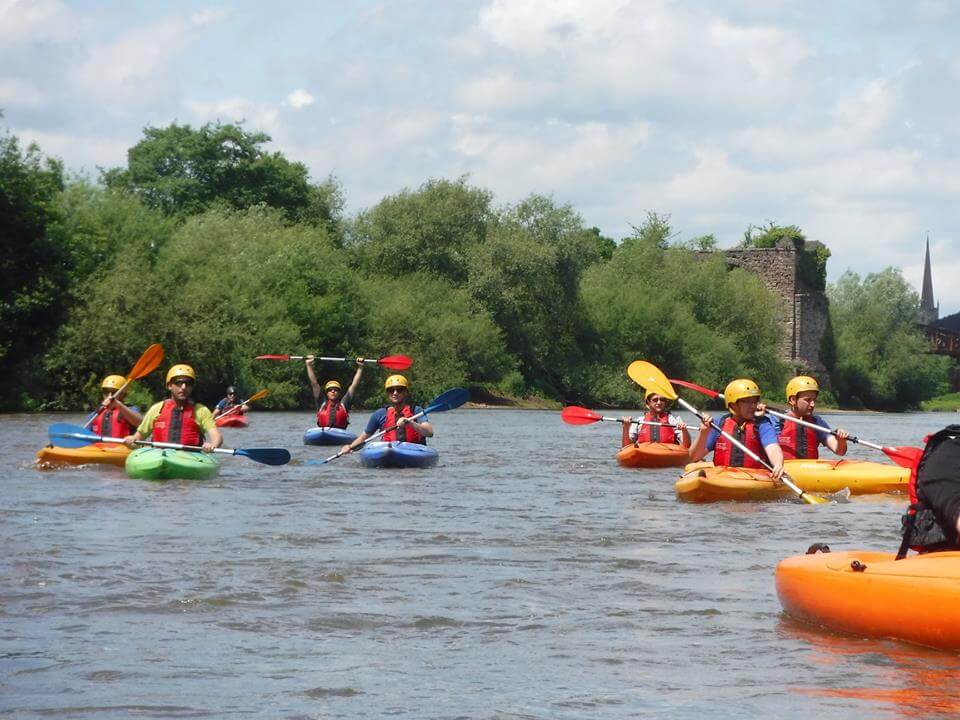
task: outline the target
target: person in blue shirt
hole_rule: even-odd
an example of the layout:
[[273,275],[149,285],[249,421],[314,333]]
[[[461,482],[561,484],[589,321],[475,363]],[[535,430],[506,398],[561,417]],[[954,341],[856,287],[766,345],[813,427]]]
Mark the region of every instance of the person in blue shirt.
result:
[[[780,447],[776,429],[767,417],[755,414],[760,400],[760,389],[753,380],[741,378],[730,382],[723,393],[729,412],[718,424],[726,432],[767,462],[772,467],[771,476],[778,481],[783,473],[783,453]],[[714,451],[713,461],[716,466],[759,468],[765,467],[720,434],[712,425],[712,418],[707,414],[703,414],[700,432],[689,452],[690,461],[695,462],[703,459],[709,451]]]
[[[833,434],[803,426],[786,419],[774,418],[779,437],[779,443],[782,449],[785,459],[819,459],[818,445],[824,445],[839,456],[846,454],[849,434],[845,429],[837,428]],[[786,394],[790,408],[788,415],[822,427],[829,428],[826,422],[814,413],[820,386],[814,378],[807,376],[797,376],[790,380],[786,387]]]
[[388,430],[381,438],[384,441],[396,441],[426,444],[426,438],[434,436],[432,425],[422,416],[416,418],[412,417],[422,413],[423,409],[419,406],[409,404],[409,383],[403,375],[394,374],[387,378],[384,385],[390,404],[373,412],[364,431],[351,443],[343,446],[342,452],[346,454],[359,447],[370,437],[381,430]]

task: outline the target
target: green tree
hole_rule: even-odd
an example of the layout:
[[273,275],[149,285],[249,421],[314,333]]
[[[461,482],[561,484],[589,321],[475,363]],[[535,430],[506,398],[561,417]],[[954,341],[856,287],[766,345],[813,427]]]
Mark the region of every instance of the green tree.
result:
[[832,379],[841,402],[877,409],[898,410],[918,407],[921,402],[947,390],[950,358],[929,354],[929,345],[916,325],[919,309],[919,297],[902,277],[898,269],[888,268],[862,278],[850,270],[828,289],[831,317],[836,343],[836,363]]
[[484,240],[491,215],[491,195],[488,191],[469,186],[465,177],[455,181],[431,180],[425,183],[415,192],[407,191],[385,198],[370,210],[360,213],[349,229],[349,244],[358,258],[357,263],[366,271],[387,276],[425,272],[461,284],[467,277],[470,251]]
[[35,371],[34,357],[40,353],[53,331],[63,319],[64,307],[61,302],[68,284],[67,264],[68,252],[49,235],[48,228],[56,219],[56,199],[63,186],[63,170],[60,161],[43,156],[37,145],[31,144],[23,152],[15,135],[0,137],[0,373],[5,378],[0,394],[0,409],[17,407],[26,400],[20,394],[34,388],[39,380]]
[[218,203],[241,209],[263,204],[283,211],[288,220],[327,226],[328,230],[334,231],[343,203],[339,187],[332,178],[319,185],[310,184],[307,167],[301,163],[288,161],[280,152],[269,153],[262,147],[272,139],[263,132],[248,132],[233,124],[207,124],[197,130],[189,126],[174,123],[165,128],[144,128],[144,139],[129,150],[127,167],[106,170],[101,178],[108,187],[132,192],[147,205],[168,214],[183,217],[200,213]]

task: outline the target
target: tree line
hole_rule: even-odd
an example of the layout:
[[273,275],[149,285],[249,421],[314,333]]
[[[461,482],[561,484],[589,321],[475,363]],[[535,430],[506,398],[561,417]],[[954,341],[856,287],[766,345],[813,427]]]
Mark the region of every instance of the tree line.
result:
[[[585,223],[573,207],[535,193],[516,204],[497,204],[492,193],[463,178],[426,180],[419,188],[403,190],[349,217],[338,181],[311,182],[306,166],[264,148],[270,137],[232,124],[217,124],[147,128],[123,167],[104,170],[96,181],[67,175],[61,162],[8,133],[0,140],[0,372],[0,410],[75,409],[91,405],[105,373],[125,373],[148,343],[162,342],[169,360],[191,363],[199,373],[198,397],[216,401],[226,384],[272,391],[264,407],[299,408],[311,405],[303,364],[255,361],[255,355],[273,353],[341,355],[408,354],[416,360],[410,373],[419,397],[427,399],[452,386],[467,386],[480,398],[536,398],[612,407],[638,406],[638,392],[624,373],[629,361],[646,358],[672,375],[717,388],[736,376],[751,376],[777,401],[789,371],[776,355],[780,334],[774,297],[751,273],[728,268],[722,254],[692,254],[717,245],[713,235],[679,241],[666,216],[650,212],[630,236],[613,240]],[[862,278],[850,272],[828,289],[834,333],[826,349],[836,401],[855,406],[903,410],[946,390],[949,360],[923,354],[925,341],[914,325],[919,299],[894,268]],[[747,231],[744,242],[760,246],[800,228],[772,225]],[[358,402],[372,405],[380,400],[381,375],[367,370]],[[143,404],[163,393],[161,372],[139,383],[133,397]],[[827,253],[818,248],[808,271],[823,280]],[[324,366],[320,375],[347,379],[350,367]]]

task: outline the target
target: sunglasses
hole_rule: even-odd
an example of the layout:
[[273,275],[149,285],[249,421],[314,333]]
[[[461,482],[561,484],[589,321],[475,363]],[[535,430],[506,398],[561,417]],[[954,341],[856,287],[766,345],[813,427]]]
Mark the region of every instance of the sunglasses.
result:
[[178,386],[183,386],[190,387],[194,385],[194,381],[190,379],[171,379],[171,384]]
[[388,394],[401,393],[402,393],[406,392],[406,388],[400,387],[392,387],[387,390]]

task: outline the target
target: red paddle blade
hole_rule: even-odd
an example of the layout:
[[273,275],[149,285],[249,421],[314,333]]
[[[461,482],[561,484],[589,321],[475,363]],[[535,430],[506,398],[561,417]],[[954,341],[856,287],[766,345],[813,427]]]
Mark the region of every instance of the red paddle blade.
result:
[[162,361],[164,356],[164,352],[161,345],[156,343],[151,345],[146,349],[132,369],[130,373],[127,377],[128,381],[142,378],[157,368]]
[[279,355],[270,354],[266,355],[255,356],[257,360],[275,360],[286,361],[290,359],[290,355]]
[[568,424],[579,425],[590,424],[602,420],[601,416],[583,407],[577,406],[569,406],[563,408],[561,412],[561,419]]
[[376,362],[384,367],[393,370],[406,370],[413,364],[413,360],[409,357],[404,355],[383,356]]
[[687,381],[674,379],[670,379],[671,383],[694,390],[713,398],[720,396],[719,392],[703,387]]
[[899,465],[908,469],[915,470],[924,451],[920,448],[910,447],[883,447],[882,450],[889,458]]

